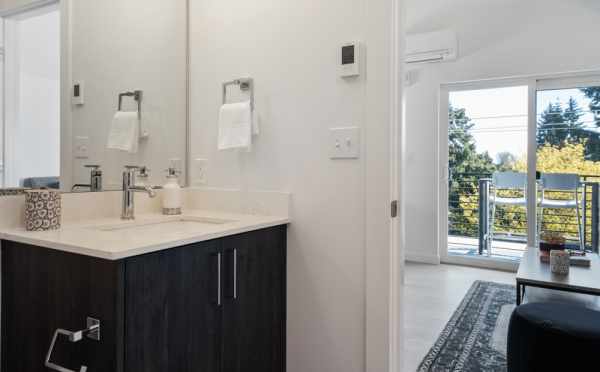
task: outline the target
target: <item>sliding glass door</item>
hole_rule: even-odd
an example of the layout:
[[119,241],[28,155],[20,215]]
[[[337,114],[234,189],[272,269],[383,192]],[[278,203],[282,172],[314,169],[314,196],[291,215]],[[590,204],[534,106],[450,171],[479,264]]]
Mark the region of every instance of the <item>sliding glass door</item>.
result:
[[598,246],[598,182],[600,182],[600,76],[584,76],[582,77],[538,80],[536,86],[536,169],[538,177],[538,194],[539,200],[537,204],[538,230],[538,239],[543,242],[561,243],[572,249],[581,249],[596,250]]
[[541,241],[564,241],[568,247],[583,249],[598,249],[598,216],[600,169],[600,77],[588,76],[555,78],[534,78],[450,85],[442,87],[441,93],[439,140],[439,172],[440,186],[438,196],[440,252],[443,260],[458,262],[471,259],[517,264],[527,246],[537,245]]
[[[515,85],[480,89],[461,89],[448,92],[447,125],[447,210],[447,243],[448,255],[464,257],[491,257],[509,260],[518,260],[522,255],[527,243],[527,225],[525,196],[527,163],[528,98],[528,86]],[[511,187],[497,190],[492,187],[494,178],[503,173],[512,174]]]

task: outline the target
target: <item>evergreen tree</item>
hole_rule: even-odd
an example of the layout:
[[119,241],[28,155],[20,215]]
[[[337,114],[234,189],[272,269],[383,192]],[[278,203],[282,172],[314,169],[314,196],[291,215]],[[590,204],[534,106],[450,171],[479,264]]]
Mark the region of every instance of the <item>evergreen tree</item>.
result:
[[[595,123],[596,127],[600,127],[600,87],[590,87],[581,89],[581,90],[590,100],[589,109],[594,113]],[[585,159],[595,161],[600,161],[600,136],[596,133],[588,132],[587,135],[588,140],[587,140],[585,148]]]
[[450,104],[449,111],[449,166],[454,174],[464,173],[470,174],[491,173],[496,169],[492,159],[487,152],[478,154],[476,150],[475,141],[470,131],[475,124],[471,120],[466,114],[465,109],[455,109]]
[[470,131],[475,125],[466,114],[465,109],[455,109],[450,104],[449,111],[449,166],[450,172],[449,183],[450,233],[462,236],[476,236],[478,227],[469,221],[470,212],[466,212],[461,203],[461,197],[475,196],[478,191],[478,179],[490,176],[496,169],[492,159],[487,152],[479,154],[476,150],[475,141]]
[[537,132],[537,144],[539,148],[547,144],[559,147],[563,147],[568,137],[568,133],[565,122],[564,112],[559,101],[555,103],[549,103],[548,107],[544,110],[538,123]]
[[587,138],[587,133],[583,129],[583,123],[581,123],[580,119],[583,115],[582,111],[577,101],[572,97],[570,97],[565,110],[563,114],[563,118],[567,129],[567,141],[572,144],[583,143]]

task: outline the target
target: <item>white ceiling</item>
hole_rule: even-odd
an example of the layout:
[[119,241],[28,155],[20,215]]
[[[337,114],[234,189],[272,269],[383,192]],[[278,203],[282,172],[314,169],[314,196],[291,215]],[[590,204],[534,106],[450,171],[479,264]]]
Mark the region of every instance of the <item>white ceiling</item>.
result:
[[405,0],[406,11],[407,33],[416,33],[437,30],[445,28],[465,29],[470,29],[474,26],[484,26],[488,22],[503,22],[507,28],[519,22],[526,22],[531,17],[539,16],[547,7],[571,7],[580,8],[584,7],[600,13],[600,1],[596,0]]

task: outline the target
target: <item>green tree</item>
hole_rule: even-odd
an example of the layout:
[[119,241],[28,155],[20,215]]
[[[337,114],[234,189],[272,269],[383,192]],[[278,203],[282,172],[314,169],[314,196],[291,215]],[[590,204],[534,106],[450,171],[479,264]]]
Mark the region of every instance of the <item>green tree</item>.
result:
[[[582,88],[581,90],[590,100],[589,109],[593,112],[595,120],[595,125],[600,128],[600,87],[590,87],[586,88]],[[585,158],[589,160],[596,161],[600,161],[600,136],[596,133],[589,131],[587,133],[587,141],[585,147]]]
[[[544,173],[573,173],[581,175],[595,175],[600,176],[600,162],[591,161],[584,158],[585,146],[584,142],[576,144],[568,144],[560,148],[550,145],[546,145],[538,149],[536,155],[537,170]],[[559,210],[548,208],[544,210],[544,231],[559,231],[563,232],[565,237],[572,239],[576,239],[578,235],[577,228],[577,217],[574,210]],[[552,191],[547,192],[547,197],[555,199],[567,199],[572,198],[572,194],[568,193]],[[527,158],[525,154],[516,163],[515,170],[522,172],[527,172]],[[587,208],[588,224],[591,220],[591,190],[588,189],[587,202]],[[588,227],[587,231],[588,237],[588,241],[591,241],[591,228]],[[588,178],[588,181],[598,182],[600,178]],[[523,223],[523,227],[527,226]]]
[[516,165],[518,159],[515,155],[509,152],[502,152],[497,154],[497,167],[499,171],[510,171],[514,169]]
[[476,216],[476,204],[478,188],[477,180],[483,176],[489,176],[496,170],[492,159],[487,152],[477,153],[474,139],[470,131],[475,124],[466,114],[465,109],[455,108],[450,104],[449,111],[449,168],[450,172],[449,183],[450,233],[465,236],[477,236],[477,224],[473,224],[473,220]]
[[568,132],[566,128],[564,112],[559,101],[555,103],[549,103],[548,107],[544,110],[538,123],[537,132],[536,136],[538,148],[548,144],[559,147],[564,145],[568,136]]
[[567,130],[567,141],[572,144],[583,143],[587,140],[588,135],[583,128],[583,123],[579,120],[583,115],[582,111],[576,99],[570,97],[566,107],[563,114],[563,119],[565,123]]

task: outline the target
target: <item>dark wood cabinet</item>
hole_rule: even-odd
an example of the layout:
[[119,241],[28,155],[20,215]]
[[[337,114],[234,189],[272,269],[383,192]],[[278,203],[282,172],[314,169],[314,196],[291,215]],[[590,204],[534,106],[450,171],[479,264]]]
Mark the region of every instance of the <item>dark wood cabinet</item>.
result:
[[89,372],[159,371],[188,372],[240,372],[244,371],[285,372],[286,280],[286,225],[269,228],[115,261],[105,260],[7,241],[2,241],[2,371],[19,372],[47,372],[44,361],[54,330],[58,328],[77,330],[84,328],[87,316],[101,320],[101,340],[97,341],[85,339],[75,344],[59,339],[52,360],[78,372],[80,365],[86,365]]
[[232,281],[227,281],[225,298],[223,304],[223,371],[228,372],[259,371],[285,371],[285,310],[286,303],[285,262],[285,250],[275,248],[285,244],[285,234],[281,232],[258,231],[250,236],[240,235],[224,241],[224,252],[226,259],[228,277]]
[[219,250],[219,240],[173,249],[129,259],[126,264],[125,281],[125,322],[126,341],[125,346],[125,370],[151,372],[174,371],[188,372],[203,371],[219,371],[220,332],[221,312],[216,305],[214,293],[218,290],[216,262],[214,258]]
[[123,291],[120,285],[123,281],[123,262],[109,261],[16,243],[2,241],[2,371],[26,372],[49,371],[44,366],[44,360],[55,328],[75,330],[85,328],[87,315],[102,320],[101,341],[70,343],[64,339],[59,339],[55,348],[54,358],[67,368],[79,371],[81,365],[93,366],[95,371],[123,371],[122,351]]

